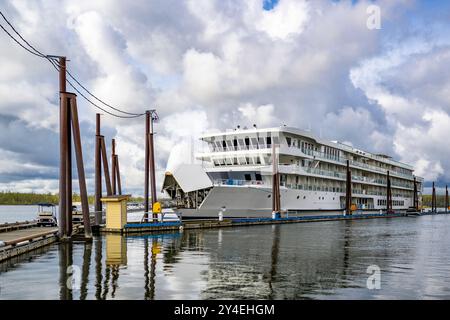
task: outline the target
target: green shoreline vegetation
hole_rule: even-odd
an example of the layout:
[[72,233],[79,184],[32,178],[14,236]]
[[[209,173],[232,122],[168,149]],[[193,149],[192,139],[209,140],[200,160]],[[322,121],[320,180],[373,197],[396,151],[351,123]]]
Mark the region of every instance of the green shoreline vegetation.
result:
[[[44,194],[38,193],[24,193],[12,192],[6,191],[8,192],[0,192],[0,205],[35,205],[38,203],[49,203],[58,204],[59,198],[57,194],[48,193]],[[431,195],[422,195],[423,207],[431,207]],[[437,195],[437,207],[445,207],[445,195]],[[145,201],[143,197],[133,197],[128,201],[133,202],[141,202]],[[80,202],[81,200],[79,194],[73,193],[73,202]],[[94,196],[90,195],[88,198],[89,203],[92,204],[94,203]]]
[[[58,194],[46,193],[47,194],[35,193],[29,193],[7,192],[0,192],[0,205],[35,205],[39,203],[47,203],[58,204],[59,200]],[[141,197],[133,197],[128,201],[133,202],[143,202],[145,198]],[[72,199],[73,202],[82,202],[79,194],[74,193]],[[88,198],[89,204],[94,204],[94,196],[89,194]]]

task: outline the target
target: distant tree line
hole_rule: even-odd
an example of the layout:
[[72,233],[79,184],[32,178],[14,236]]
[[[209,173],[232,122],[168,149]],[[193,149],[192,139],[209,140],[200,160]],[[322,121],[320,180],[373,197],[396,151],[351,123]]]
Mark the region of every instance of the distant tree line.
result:
[[[58,194],[46,193],[47,194],[39,193],[24,193],[12,192],[6,191],[8,192],[0,192],[0,205],[35,205],[39,203],[46,203],[59,204],[59,198]],[[81,202],[81,198],[79,194],[74,193],[72,198],[74,202]],[[133,202],[142,202],[145,200],[141,197],[133,197],[128,201]],[[89,194],[88,198],[89,204],[94,204],[94,196]]]

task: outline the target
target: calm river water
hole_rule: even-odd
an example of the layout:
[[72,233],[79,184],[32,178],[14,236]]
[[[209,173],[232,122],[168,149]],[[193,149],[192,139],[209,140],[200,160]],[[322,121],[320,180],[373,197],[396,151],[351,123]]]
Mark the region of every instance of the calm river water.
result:
[[[77,243],[53,245],[0,264],[0,299],[450,299],[450,214],[418,217],[351,221],[325,222],[199,230],[149,236],[131,236],[109,235],[95,238],[92,244]],[[378,266],[380,270],[380,289],[367,289],[368,266]]]

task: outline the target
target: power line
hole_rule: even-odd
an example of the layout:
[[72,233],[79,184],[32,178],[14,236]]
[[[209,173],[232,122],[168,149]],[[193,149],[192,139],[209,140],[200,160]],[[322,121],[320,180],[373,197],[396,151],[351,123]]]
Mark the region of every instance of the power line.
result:
[[[70,81],[66,79],[67,83],[79,94],[86,100],[90,103],[95,107],[108,114],[115,117],[122,118],[136,118],[141,116],[141,114],[131,115],[133,116],[127,116],[117,115],[112,113],[97,105],[97,104],[93,102],[77,89]],[[59,72],[60,68],[60,66],[57,62],[57,61],[51,58],[47,58],[54,68]]]
[[[95,107],[112,116],[120,118],[136,118],[145,115],[145,113],[139,113],[141,114],[127,112],[114,107],[100,99],[92,93],[75,78],[66,68],[66,72],[69,76],[72,79],[84,90],[91,96],[101,103],[114,110],[128,115],[129,116],[124,116],[115,114],[106,110],[95,103],[88,98],[75,87],[76,86],[66,79],[70,86],[87,101]],[[51,63],[54,68],[58,71],[60,70],[60,66],[58,61],[50,56],[44,54],[31,45],[28,41],[23,38],[22,36],[13,26],[3,14],[0,10],[0,14],[7,23],[15,33],[19,36],[21,40],[29,46],[33,51],[26,47],[12,35],[0,24],[1,29],[12,39],[25,50],[34,55],[47,60]]]
[[[39,51],[23,38],[21,35],[8,20],[3,14],[0,10],[0,14],[6,22],[11,28],[20,38],[23,41],[34,51],[38,54],[37,55],[42,57],[46,57],[43,53]],[[2,26],[2,29],[6,31]],[[8,31],[7,33],[9,34]]]

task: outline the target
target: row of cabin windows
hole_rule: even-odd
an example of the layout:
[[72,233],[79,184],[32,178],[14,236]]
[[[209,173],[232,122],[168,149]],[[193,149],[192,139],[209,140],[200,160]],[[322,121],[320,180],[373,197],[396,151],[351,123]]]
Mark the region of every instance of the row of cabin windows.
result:
[[256,156],[254,157],[234,157],[230,158],[214,159],[213,162],[215,166],[236,165],[260,165],[261,163],[261,158],[260,156]]
[[296,147],[300,149],[314,150],[317,151],[317,147],[310,143],[295,139],[293,139],[290,137],[286,137],[286,142],[289,148],[290,147]]
[[215,141],[210,143],[213,151],[224,151],[241,150],[260,149],[271,148],[272,142],[275,144],[279,144],[279,138],[275,136],[273,137],[267,136],[269,137],[257,137],[259,138],[254,137],[250,138],[248,137],[243,138],[226,140]]
[[[392,203],[393,206],[404,206],[404,200],[393,200]],[[378,199],[377,203],[378,203],[379,206],[384,206],[382,205],[386,206],[387,204],[387,200],[385,199]]]

